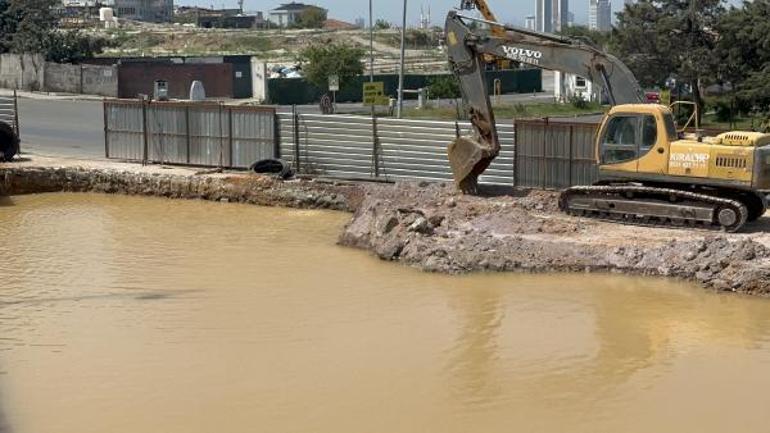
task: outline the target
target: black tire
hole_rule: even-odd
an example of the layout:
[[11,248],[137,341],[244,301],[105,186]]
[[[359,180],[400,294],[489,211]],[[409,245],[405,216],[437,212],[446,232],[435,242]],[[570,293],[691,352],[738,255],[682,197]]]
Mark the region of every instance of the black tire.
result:
[[12,160],[19,150],[19,139],[14,130],[10,125],[4,122],[0,122],[0,161],[8,162]]

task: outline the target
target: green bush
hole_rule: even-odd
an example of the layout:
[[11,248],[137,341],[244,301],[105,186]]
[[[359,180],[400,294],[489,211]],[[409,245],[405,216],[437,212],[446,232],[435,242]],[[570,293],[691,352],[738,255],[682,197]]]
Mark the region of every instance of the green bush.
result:
[[716,120],[720,122],[729,122],[733,117],[733,110],[731,104],[729,100],[724,98],[718,98],[710,104],[714,110]]
[[582,94],[574,94],[570,96],[569,101],[572,105],[574,107],[581,110],[586,109],[589,107],[589,101],[584,98]]
[[440,76],[430,77],[427,82],[430,96],[432,98],[450,99],[451,98],[459,98],[461,95],[460,87],[458,79],[453,75],[438,75]]

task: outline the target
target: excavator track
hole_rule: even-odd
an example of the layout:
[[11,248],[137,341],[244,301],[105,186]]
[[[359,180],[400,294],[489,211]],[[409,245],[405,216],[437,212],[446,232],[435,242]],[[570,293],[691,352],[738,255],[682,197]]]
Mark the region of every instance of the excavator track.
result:
[[571,215],[595,218],[636,225],[655,226],[702,226],[708,228],[720,228],[725,231],[732,232],[740,230],[747,221],[749,214],[747,207],[740,201],[706,194],[676,189],[632,185],[612,186],[595,185],[597,186],[576,186],[563,191],[559,200],[559,206],[561,210]]

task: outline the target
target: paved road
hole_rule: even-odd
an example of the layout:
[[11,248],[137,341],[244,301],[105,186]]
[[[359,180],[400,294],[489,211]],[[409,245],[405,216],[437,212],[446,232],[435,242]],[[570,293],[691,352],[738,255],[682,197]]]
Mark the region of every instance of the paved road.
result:
[[[22,152],[44,155],[97,159],[104,158],[104,142],[102,102],[98,100],[73,100],[20,98],[19,103]],[[552,93],[544,92],[534,96],[530,94],[504,95],[503,99],[506,103],[542,101],[552,100]],[[339,104],[339,113],[362,111],[361,104]],[[305,113],[319,112],[318,105],[299,106],[299,111]],[[552,80],[544,77],[544,88],[552,91]],[[416,105],[416,101],[404,101],[407,108]],[[290,111],[292,107],[278,107],[282,111]]]
[[22,151],[37,154],[85,158],[104,158],[104,143],[102,102],[96,101],[42,100],[38,99],[19,99],[20,134],[22,139]]

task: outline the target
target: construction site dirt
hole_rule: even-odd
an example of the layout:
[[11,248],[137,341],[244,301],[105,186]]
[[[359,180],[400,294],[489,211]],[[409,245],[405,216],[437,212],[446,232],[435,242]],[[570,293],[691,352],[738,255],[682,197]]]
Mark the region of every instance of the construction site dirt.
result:
[[557,207],[558,192],[503,189],[486,191],[480,196],[461,195],[451,184],[410,182],[392,184],[356,183],[324,179],[303,179],[285,182],[255,174],[202,172],[191,168],[170,168],[98,161],[61,160],[36,157],[27,161],[0,165],[0,195],[63,191],[112,193],[209,200],[301,208],[320,208],[351,212],[353,216],[339,237],[339,244],[371,251],[383,260],[396,261],[431,272],[454,273],[497,271],[535,272],[612,272],[677,278],[695,282],[711,290],[770,296],[770,216],[746,226],[742,232],[733,234],[699,228],[672,228],[644,227],[572,217],[562,214]]

